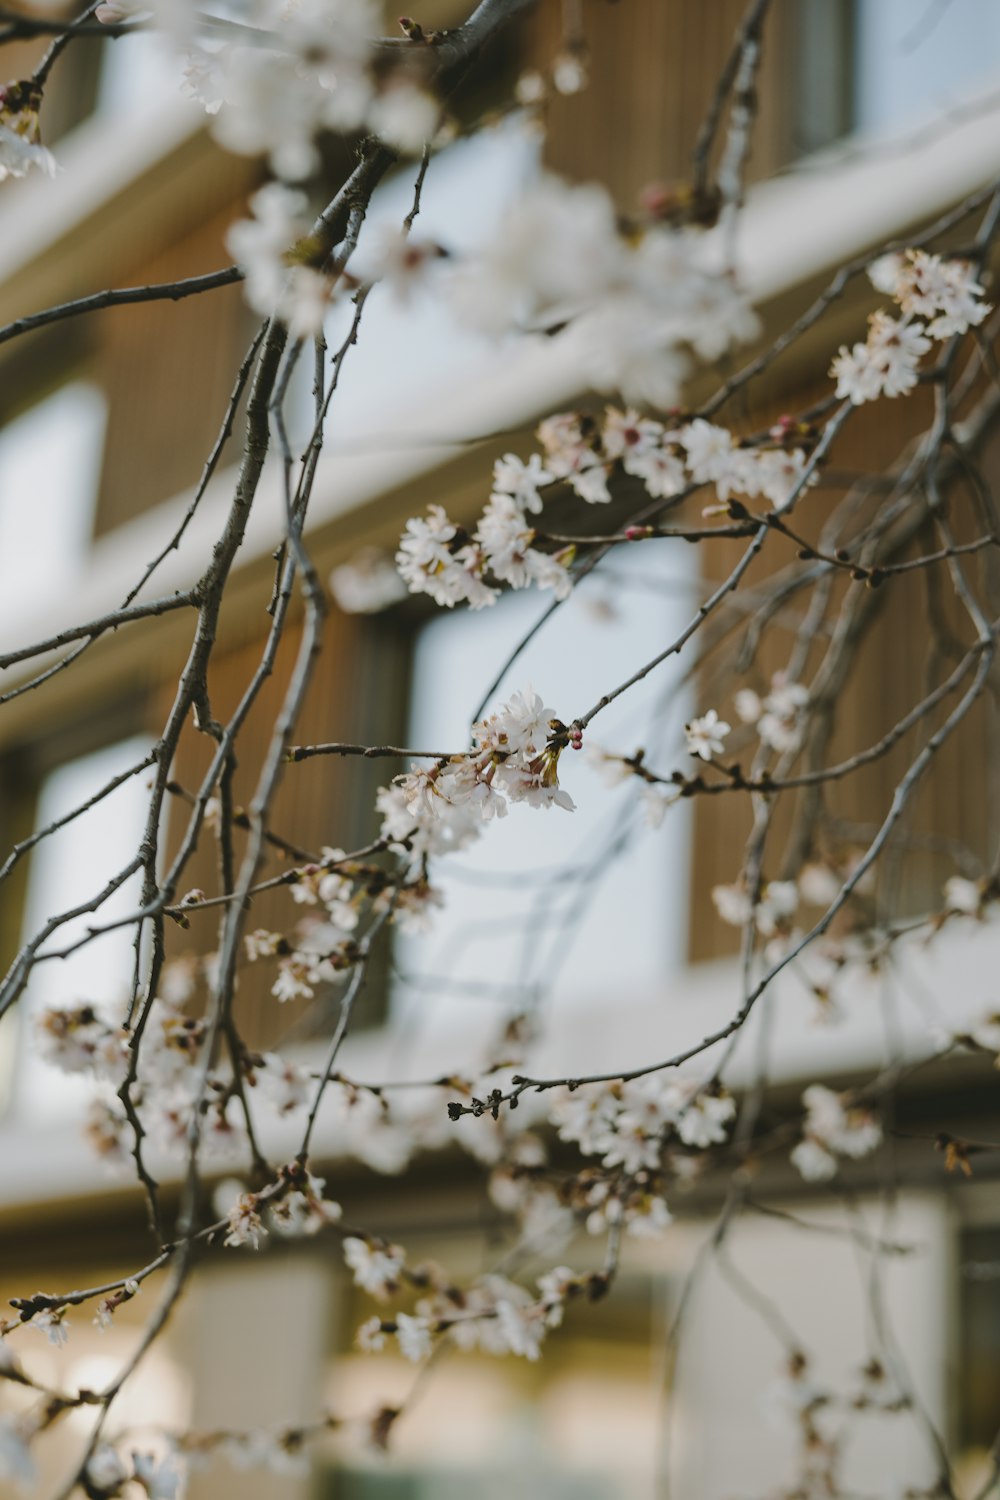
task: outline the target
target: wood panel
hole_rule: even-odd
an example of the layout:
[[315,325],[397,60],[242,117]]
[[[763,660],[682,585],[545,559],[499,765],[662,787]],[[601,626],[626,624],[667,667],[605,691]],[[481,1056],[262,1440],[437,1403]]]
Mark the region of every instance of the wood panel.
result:
[[[945,566],[888,579],[876,592],[839,579],[826,619],[832,621],[848,587],[861,591],[872,616],[836,703],[832,739],[822,764],[835,764],[876,743],[951,670],[975,638],[968,617],[956,598]],[[994,856],[1000,829],[993,768],[997,763],[998,716],[992,696],[981,700],[938,754],[903,819],[887,858],[879,866],[877,900],[896,911],[917,911],[940,905],[942,882],[957,871],[978,876]],[[697,799],[694,820],[690,953],[697,960],[735,952],[739,935],[717,919],[710,890],[738,878],[751,823],[746,794]],[[840,821],[844,849],[862,851],[887,814],[893,791],[923,744],[956,703],[957,694],[901,739],[889,754],[825,789],[823,803],[832,818]],[[831,469],[877,473],[901,454],[930,413],[930,394],[925,392],[857,410],[831,454]],[[737,627],[706,667],[699,688],[701,704],[713,705],[734,725],[731,672],[745,632]],[[767,632],[748,684],[765,691],[772,672],[784,668],[791,654],[798,615],[794,610]],[[793,816],[802,793],[781,796],[767,844],[764,876],[777,879],[784,873]],[[948,494],[949,518],[959,540],[970,540],[985,530],[968,486],[954,484]],[[801,507],[795,522],[811,541],[844,490],[821,487]],[[772,538],[744,586],[764,588],[773,572],[795,560],[795,548],[782,538]],[[995,564],[986,554],[965,559],[962,566],[980,598],[992,597],[996,614]],[[706,559],[713,580],[724,578],[746,543],[720,541]],[[748,767],[756,739],[750,731],[732,735],[733,757]],[[995,441],[983,454],[986,478],[1000,479],[1000,443]],[[941,544],[929,526],[904,555],[924,555]],[[808,682],[820,663],[826,643],[813,650],[803,679]],[[803,391],[803,404],[820,393]]]
[[[591,59],[588,88],[574,96],[553,98],[548,110],[545,156],[551,169],[577,179],[604,182],[624,210],[634,209],[638,195],[649,183],[686,181],[690,176],[692,152],[698,131],[746,8],[745,0],[631,0],[617,5],[605,0],[582,0],[583,31]],[[795,6],[778,0],[768,21],[759,84],[760,107],[749,168],[750,180],[769,175],[793,154],[798,100],[796,63],[798,39]],[[561,0],[542,0],[524,27],[525,66],[545,68],[559,52],[563,40],[564,10]]]
[[[98,536],[196,482],[223,420],[233,382],[257,322],[247,309],[238,284],[180,301],[140,304],[102,315],[95,345],[94,368],[107,397],[109,410],[104,464],[95,524]],[[237,203],[223,207],[206,196],[202,226],[135,267],[129,279],[135,285],[176,280],[212,271],[232,262],[224,244],[225,230],[236,215]]]
[[[406,714],[405,671],[406,639],[392,620],[349,617],[334,612],[327,621],[322,652],[294,736],[297,744],[339,740],[370,743],[401,730]],[[397,771],[396,763],[319,757],[285,768],[269,822],[275,833],[315,855],[325,846],[356,848],[370,840],[377,830],[374,790]],[[238,764],[233,783],[235,802],[245,806],[252,797],[300,641],[300,627],[290,626],[274,666],[247,718],[238,743]],[[215,658],[210,678],[213,712],[222,723],[232,715],[261,659],[266,631],[251,620],[229,634]],[[252,1046],[267,1045],[306,1008],[297,1002],[279,1006],[269,993],[276,972],[272,962],[242,969],[237,1007],[240,1031]],[[184,730],[172,774],[183,787],[194,792],[213,758],[214,742],[189,724]],[[308,909],[295,904],[285,888],[255,896],[247,927],[289,932]],[[193,914],[190,929],[168,932],[169,952],[206,954],[215,948],[219,931],[215,913]],[[197,886],[212,894],[219,890],[215,841],[204,829],[197,851],[183,877],[181,893]],[[187,808],[178,797],[170,809],[168,852],[174,854],[187,821]],[[265,879],[299,862],[270,848],[259,877]],[[174,681],[165,680],[157,710],[162,724],[172,700]],[[377,971],[370,976],[368,1010],[377,1010],[380,984]],[[243,855],[244,837],[237,834],[236,857]]]

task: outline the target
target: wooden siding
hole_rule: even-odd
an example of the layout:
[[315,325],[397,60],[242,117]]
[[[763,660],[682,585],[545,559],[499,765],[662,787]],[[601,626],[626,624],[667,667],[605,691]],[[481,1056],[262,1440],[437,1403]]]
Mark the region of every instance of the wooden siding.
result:
[[[335,611],[326,623],[323,649],[294,736],[296,744],[340,740],[368,743],[397,732],[406,720],[406,639],[393,622],[344,616]],[[399,770],[395,763],[320,756],[286,768],[272,808],[271,829],[314,856],[325,846],[360,847],[376,834],[375,789]],[[240,734],[233,786],[235,803],[244,807],[252,797],[300,641],[300,626],[291,626],[279,650],[273,673],[265,682]],[[210,682],[213,712],[222,723],[232,715],[259,663],[264,648],[265,628],[250,622],[231,632],[214,659]],[[251,1045],[264,1046],[293,1019],[299,1003],[279,1007],[268,991],[276,973],[272,960],[241,972],[237,1011],[241,1033]],[[247,927],[289,932],[310,909],[295,904],[286,888],[255,896]],[[175,780],[194,793],[214,754],[214,741],[187,725],[172,769]],[[167,933],[172,955],[212,952],[219,936],[217,912],[193,913],[190,928]],[[213,894],[218,890],[217,853],[214,837],[203,829],[198,849],[183,877],[181,894],[197,886]],[[187,822],[187,808],[178,796],[170,808],[168,854],[173,856]],[[153,730],[158,733],[172,702],[175,679],[167,677],[154,703]],[[264,880],[298,863],[271,848],[259,875]],[[378,1008],[379,975],[372,974],[367,1011]],[[237,834],[237,869],[245,840]]]
[[[104,461],[95,526],[98,535],[196,483],[220,427],[235,377],[257,322],[246,306],[238,284],[180,301],[142,304],[102,315],[92,365],[107,397],[109,411]],[[224,246],[224,232],[235,216],[236,203],[220,209],[217,202],[206,199],[202,226],[135,268],[130,280],[137,285],[181,279],[215,270],[232,262]]]
[[[745,0],[713,0],[707,4],[686,0],[631,0],[617,5],[604,0],[582,0],[583,31],[592,61],[588,87],[580,94],[552,99],[547,116],[546,160],[553,170],[581,180],[598,180],[610,188],[623,210],[634,209],[638,194],[651,182],[671,183],[690,179],[692,150],[721,71],[746,10]],[[749,167],[749,179],[765,177],[790,159],[796,147],[798,27],[796,5],[777,0],[768,19],[759,84],[760,110]],[[545,68],[559,52],[563,39],[564,8],[560,0],[543,0],[524,23],[524,65]]]
[[[863,597],[872,619],[836,702],[832,739],[821,763],[834,764],[877,742],[954,667],[973,639],[968,618],[955,599],[946,568],[941,566],[892,578]],[[1000,823],[995,788],[999,718],[990,698],[981,700],[939,752],[904,817],[890,851],[879,865],[879,895],[893,910],[915,911],[939,904],[942,882],[957,869],[977,875],[993,859]],[[750,810],[744,793],[696,800],[691,880],[690,955],[696,961],[734,952],[739,936],[717,918],[710,895],[713,887],[738,878],[750,829]],[[931,732],[956,704],[957,693],[900,741],[889,754],[825,789],[823,804],[841,824],[845,849],[861,853],[888,812],[894,789]],[[900,401],[886,401],[856,410],[831,454],[831,469],[878,472],[897,458],[930,415],[930,396],[923,391]],[[701,701],[738,726],[726,679],[747,632],[734,618],[734,629],[704,670],[699,689]],[[756,658],[752,686],[765,691],[771,674],[787,665],[800,612],[795,607],[766,636]],[[765,878],[781,878],[800,793],[781,796],[766,848]],[[960,540],[970,540],[984,530],[966,487],[955,485],[949,495],[950,521]],[[775,536],[746,580],[745,588],[766,587],[768,576],[795,560],[794,545]],[[795,520],[811,541],[844,491],[824,487],[813,492]],[[722,540],[704,557],[713,581],[722,579],[738,560],[746,543]],[[995,591],[994,564],[977,556],[962,561],[981,598],[986,585]],[[731,737],[732,758],[748,767],[755,737],[740,730]],[[926,554],[941,544],[930,526],[915,541],[907,556]],[[987,476],[1000,476],[1000,444],[994,443],[983,456]],[[865,589],[845,578],[838,582],[827,618],[831,619],[847,588]],[[807,682],[821,663],[825,641],[812,654],[803,679]],[[798,406],[820,393],[804,391],[795,402]],[[941,618],[937,630],[930,623],[931,609]]]

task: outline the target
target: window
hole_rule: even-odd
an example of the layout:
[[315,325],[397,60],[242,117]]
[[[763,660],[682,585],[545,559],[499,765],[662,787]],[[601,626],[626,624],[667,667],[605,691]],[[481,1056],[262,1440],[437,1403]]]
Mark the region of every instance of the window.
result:
[[134,36],[105,43],[103,47],[94,111],[96,116],[125,120],[131,123],[178,97],[183,68],[172,37],[159,32],[147,30]]
[[864,131],[911,126],[924,116],[944,114],[968,102],[969,93],[985,89],[1000,69],[1000,8],[991,0],[858,0],[856,7],[856,54],[854,128]]
[[[141,774],[126,781],[96,805],[38,844],[31,857],[23,927],[24,938],[35,935],[49,917],[91,898],[133,857],[140,842],[146,808],[145,780]],[[131,928],[123,928],[85,945],[67,959],[37,965],[19,1006],[28,1026],[44,1007],[93,1001],[98,1007],[113,1006],[128,992],[133,954]],[[35,821],[38,830],[69,813],[116,776],[141,761],[150,746],[137,736],[73,760],[53,771],[41,784]],[[78,1115],[82,1100],[90,1095],[89,1083],[54,1070],[39,1059],[36,1048],[25,1047],[13,1077],[14,1098],[21,1116],[44,1120]],[[138,901],[140,876],[134,875],[100,909],[101,922],[132,909]],[[62,927],[40,950],[63,947],[82,934],[94,918],[87,913]]]
[[798,0],[773,16],[767,27],[773,51],[782,54],[780,20],[791,27],[792,46],[787,93],[792,102],[791,158],[807,156],[854,133],[897,136],[938,118],[943,124],[1000,83],[1000,10],[992,0]]
[[90,541],[102,454],[106,410],[103,396],[93,384],[80,380],[65,384],[7,423],[0,432],[0,596],[4,608],[13,612],[33,602],[40,594],[53,598],[70,587],[81,570]]
[[[491,975],[499,1002],[514,986],[539,982],[556,1003],[574,1005],[618,992],[623,1000],[659,991],[665,974],[685,960],[688,804],[667,810],[668,827],[647,831],[639,781],[609,791],[586,757],[565,751],[559,777],[578,805],[575,813],[512,806],[507,818],[490,823],[476,845],[441,862],[433,877],[446,898],[429,935],[400,944],[397,1003],[422,1013],[429,1004],[470,1003],[473,978]],[[651,542],[638,553],[617,557],[582,583],[505,675],[493,704],[530,684],[555,712],[569,721],[638,668],[652,641],[666,645],[689,619],[697,580],[676,548]],[[416,748],[464,749],[477,697],[526,630],[546,611],[549,600],[518,593],[479,613],[439,614],[419,634],[415,650],[409,742]],[[652,769],[669,770],[675,763],[691,701],[670,661],[599,716],[586,740],[624,755],[643,747]],[[627,952],[612,937],[628,933]]]
[[[447,394],[460,383],[480,377],[497,366],[497,342],[464,330],[439,297],[418,291],[405,303],[390,286],[379,285],[365,305],[363,333],[345,365],[349,374],[332,401],[327,432],[332,444],[384,441],[389,418],[396,441],[410,424],[400,421],[400,409],[412,403],[426,425],[428,410],[435,398],[440,402],[429,437],[449,435]],[[426,177],[419,214],[412,231],[415,238],[432,240],[454,253],[468,252],[500,230],[506,210],[538,169],[540,144],[535,133],[518,116],[455,144],[434,158]],[[415,165],[411,164],[388,180],[375,195],[360,238],[354,270],[363,278],[382,237],[399,230],[413,203]],[[348,335],[355,308],[347,301],[333,309],[326,332],[330,348],[335,351]],[[312,425],[311,362],[307,358],[297,405],[305,406],[309,431]]]

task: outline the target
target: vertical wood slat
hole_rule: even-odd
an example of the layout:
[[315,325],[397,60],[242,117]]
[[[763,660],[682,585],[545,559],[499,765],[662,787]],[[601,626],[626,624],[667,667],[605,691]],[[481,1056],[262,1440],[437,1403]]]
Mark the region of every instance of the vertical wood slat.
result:
[[[108,424],[95,530],[98,536],[195,483],[223,420],[234,378],[256,324],[236,284],[176,302],[166,301],[136,305],[103,315],[92,362],[108,399]],[[206,203],[204,224],[200,228],[133,269],[134,285],[177,280],[215,270],[232,262],[224,246],[224,231],[235,216],[233,208]]]
[[[276,833],[316,855],[323,846],[359,847],[375,833],[374,789],[399,769],[392,761],[373,764],[353,758],[317,757],[285,768],[269,822]],[[370,622],[336,613],[326,623],[323,649],[294,734],[295,743],[373,741],[397,703],[372,702]],[[244,806],[251,800],[299,644],[300,626],[292,626],[279,649],[273,674],[267,679],[238,739],[234,801]],[[215,657],[209,683],[214,714],[223,723],[232,715],[261,658],[266,633],[252,621],[225,640]],[[268,1046],[303,1007],[298,1002],[279,1007],[269,992],[275,976],[273,960],[242,968],[236,1013],[242,1036],[252,1046]],[[286,887],[254,897],[246,931],[261,927],[288,933],[309,909],[295,904]],[[214,742],[187,724],[174,762],[173,777],[189,791],[195,792],[213,756]],[[189,952],[203,955],[215,949],[218,935],[218,912],[192,913],[190,929],[168,931],[168,951],[175,956]],[[180,893],[197,887],[214,894],[219,888],[214,836],[203,829],[198,848],[183,877]],[[168,859],[176,850],[187,822],[188,808],[177,798],[169,811]],[[296,862],[269,848],[258,878],[265,879],[294,866]],[[161,723],[172,701],[173,683],[166,677],[157,708]],[[237,868],[245,843],[244,835],[236,833]],[[393,673],[385,672],[382,687],[389,690]],[[374,722],[381,708],[382,725]]]
[[[554,96],[547,111],[546,165],[572,178],[603,182],[624,210],[634,209],[639,193],[648,183],[682,181],[690,177],[692,149],[722,68],[746,9],[745,0],[713,0],[713,4],[696,4],[689,0],[631,0],[614,6],[603,0],[584,0],[584,31],[593,61],[587,90],[568,98]],[[767,24],[759,84],[760,103],[748,173],[751,180],[768,175],[788,159],[795,130],[794,44],[795,7],[777,0]],[[562,0],[543,0],[524,26],[524,66],[546,68],[559,50],[562,37]]]

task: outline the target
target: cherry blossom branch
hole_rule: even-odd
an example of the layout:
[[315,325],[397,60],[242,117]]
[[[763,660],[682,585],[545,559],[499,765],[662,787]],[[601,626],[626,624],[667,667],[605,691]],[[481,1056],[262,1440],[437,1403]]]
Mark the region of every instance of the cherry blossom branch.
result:
[[241,282],[246,277],[243,269],[234,265],[214,272],[164,283],[153,283],[138,287],[109,289],[79,297],[36,313],[24,316],[0,327],[0,344],[40,328],[75,317],[110,308],[166,300],[176,302],[192,296]]

